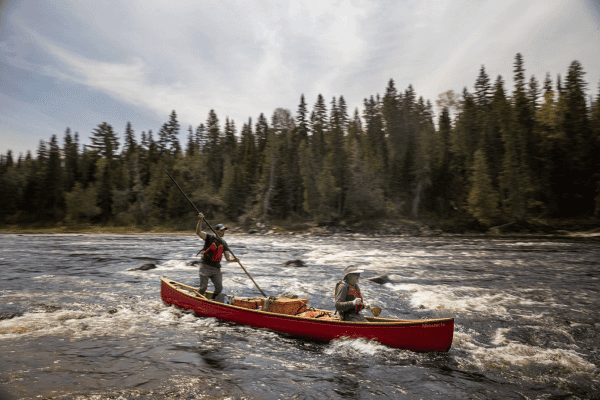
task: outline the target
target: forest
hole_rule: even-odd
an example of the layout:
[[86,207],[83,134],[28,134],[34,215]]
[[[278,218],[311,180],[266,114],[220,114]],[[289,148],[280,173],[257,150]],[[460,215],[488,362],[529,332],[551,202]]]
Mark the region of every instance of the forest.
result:
[[227,117],[222,125],[214,109],[196,128],[190,126],[180,143],[180,127],[175,109],[156,133],[150,130],[137,136],[130,122],[120,136],[108,122],[102,122],[91,132],[90,145],[80,145],[80,135],[67,127],[63,137],[40,141],[36,153],[16,156],[10,151],[0,156],[0,226],[36,224],[102,224],[114,226],[192,226],[196,212],[173,185],[165,171],[169,171],[189,197],[206,216],[241,225],[264,221],[307,220],[315,224],[330,225],[379,218],[469,222],[483,228],[543,219],[596,218],[600,217],[600,92],[587,98],[583,66],[576,60],[570,64],[564,80],[547,73],[542,83],[534,76],[527,80],[522,56],[518,53],[514,59],[512,85],[499,76],[492,82],[482,65],[471,93],[466,87],[460,94],[448,90],[437,97],[437,117],[431,101],[418,97],[411,85],[401,92],[390,78],[384,93],[365,97],[362,111],[348,112],[343,95],[328,102],[319,94],[311,110],[302,94],[296,112],[277,107],[269,119],[264,114],[243,123],[239,132],[235,122]]

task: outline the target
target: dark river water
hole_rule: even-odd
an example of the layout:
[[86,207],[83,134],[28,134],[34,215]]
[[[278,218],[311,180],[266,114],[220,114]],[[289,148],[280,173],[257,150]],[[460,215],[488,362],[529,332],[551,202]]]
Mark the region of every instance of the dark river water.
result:
[[[352,263],[366,267],[360,283],[366,300],[384,307],[381,317],[411,319],[454,317],[456,322],[452,349],[447,353],[420,353],[390,348],[374,342],[345,339],[322,344],[277,333],[199,317],[161,302],[159,277],[164,276],[186,284],[198,285],[198,267],[191,265],[201,243],[192,233],[185,235],[0,235],[0,399],[356,399],[379,398],[406,399],[600,399],[600,243],[599,239],[446,237],[430,238],[339,236],[262,236],[235,234],[227,236],[230,246],[267,295],[293,293],[310,299],[309,306],[333,309],[334,286],[343,276],[343,268]],[[251,298],[259,294],[237,263],[223,263],[225,293]],[[367,278],[386,273],[393,281],[380,286]],[[301,258],[307,268],[282,267],[283,261]],[[157,265],[156,270],[130,270],[148,261]]]

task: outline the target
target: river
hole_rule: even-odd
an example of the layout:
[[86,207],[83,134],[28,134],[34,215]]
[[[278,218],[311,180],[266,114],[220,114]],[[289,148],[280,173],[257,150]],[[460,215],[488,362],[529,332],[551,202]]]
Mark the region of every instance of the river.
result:
[[[382,317],[409,319],[455,317],[454,343],[448,353],[416,353],[362,340],[341,339],[328,343],[312,342],[269,331],[203,318],[161,302],[159,277],[163,276],[197,287],[198,267],[191,264],[202,242],[192,233],[188,235],[30,234],[0,234],[0,399],[324,399],[600,399],[600,241],[596,238],[517,237],[505,238],[452,236],[446,237],[370,237],[358,235],[294,236],[227,235],[229,245],[267,295],[293,293],[309,299],[312,307],[333,309],[333,290],[348,263],[364,266],[360,286],[367,301],[383,306]],[[223,263],[225,293],[241,297],[254,297],[259,294],[237,263]],[[307,264],[306,268],[282,267],[282,262],[299,258]],[[380,285],[367,279],[385,273],[392,281]],[[155,270],[131,270],[146,262],[157,264]]]

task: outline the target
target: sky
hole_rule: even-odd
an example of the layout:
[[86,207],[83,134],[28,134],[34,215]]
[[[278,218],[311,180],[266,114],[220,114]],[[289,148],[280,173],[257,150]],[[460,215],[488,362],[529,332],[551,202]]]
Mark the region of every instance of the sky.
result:
[[0,0],[0,155],[12,150],[14,157],[31,149],[34,156],[41,140],[47,141],[55,134],[62,145],[66,128],[79,133],[80,143],[87,144],[92,131],[105,121],[121,136],[130,121],[139,141],[142,131],[152,130],[155,135],[174,109],[181,127],[179,141],[185,146],[188,127],[206,122],[210,109],[216,112],[222,127],[226,117],[235,122],[237,133],[251,117],[253,126],[261,112],[269,119],[276,108],[287,108],[295,115],[303,93],[310,112],[320,93],[329,105],[334,97],[344,96],[351,116],[356,108],[362,114],[364,98],[384,93],[390,78],[400,92],[412,85],[417,95],[434,103],[440,93],[451,89],[460,94],[465,86],[471,93],[482,64],[492,82],[501,74],[510,94],[513,89],[513,64],[517,52],[523,56],[527,81],[533,74],[541,84],[549,72],[554,82],[558,73],[564,78],[572,61],[577,59],[584,67],[588,96],[597,97],[600,80],[600,0],[311,0],[201,1],[131,0],[81,1],[67,0]]

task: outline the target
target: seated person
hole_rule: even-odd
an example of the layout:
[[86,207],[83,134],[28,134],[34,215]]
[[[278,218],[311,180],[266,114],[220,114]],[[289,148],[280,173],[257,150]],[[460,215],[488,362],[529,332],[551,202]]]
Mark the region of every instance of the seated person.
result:
[[360,274],[363,270],[353,265],[351,265],[344,269],[345,274],[344,279],[336,284],[335,295],[335,304],[336,310],[339,314],[342,321],[368,322],[364,316],[360,315],[360,311],[364,308],[363,301],[358,284]]

